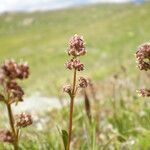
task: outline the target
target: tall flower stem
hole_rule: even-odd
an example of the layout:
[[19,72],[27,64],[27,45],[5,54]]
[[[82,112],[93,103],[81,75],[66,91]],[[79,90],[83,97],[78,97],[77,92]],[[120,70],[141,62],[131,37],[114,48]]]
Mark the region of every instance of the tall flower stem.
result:
[[71,99],[70,104],[70,111],[69,122],[68,135],[68,139],[67,150],[70,150],[71,137],[72,133],[72,121],[73,115],[74,101],[75,96],[76,84],[76,74],[77,70],[75,68],[74,70],[73,85],[71,96],[69,97],[71,97],[70,101]]
[[[71,59],[65,64],[67,69],[72,70],[74,71],[73,78],[73,82],[71,86],[70,84],[63,87],[63,91],[69,94],[70,98],[70,108],[69,121],[68,136],[67,147],[65,142],[64,142],[65,146],[66,150],[70,150],[70,147],[72,132],[73,116],[74,102],[77,91],[79,88],[83,88],[87,87],[87,80],[85,78],[81,77],[80,77],[77,82],[77,71],[83,71],[84,69],[84,64],[81,63],[79,57],[85,55],[86,53],[85,47],[85,43],[83,37],[76,34],[74,36],[73,35],[69,41],[68,55],[71,56]],[[64,140],[64,138],[63,137],[63,142]],[[66,139],[65,140],[66,142]]]
[[14,145],[14,150],[18,150],[18,138],[17,137],[15,128],[14,123],[14,119],[12,111],[11,106],[10,104],[6,104],[7,107],[9,120],[11,129],[14,136],[14,140],[13,147]]

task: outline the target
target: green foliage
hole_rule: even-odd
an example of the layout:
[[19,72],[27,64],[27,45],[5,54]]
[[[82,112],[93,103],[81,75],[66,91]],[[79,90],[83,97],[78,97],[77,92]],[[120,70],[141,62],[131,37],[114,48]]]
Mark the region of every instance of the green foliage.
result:
[[68,138],[68,134],[66,130],[62,130],[62,136],[64,147],[65,150],[67,149]]

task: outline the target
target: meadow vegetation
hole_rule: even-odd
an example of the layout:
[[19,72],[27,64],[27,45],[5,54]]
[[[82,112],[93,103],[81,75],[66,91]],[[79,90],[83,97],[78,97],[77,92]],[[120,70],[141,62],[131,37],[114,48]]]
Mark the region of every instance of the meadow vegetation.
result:
[[[60,88],[66,80],[68,76],[68,71],[64,69],[64,64],[67,58],[65,53],[68,43],[68,38],[76,33],[83,35],[86,42],[86,48],[89,54],[80,59],[86,64],[86,68],[83,74],[88,76],[92,80],[94,92],[89,86],[87,89],[87,94],[90,101],[91,113],[91,121],[90,123],[84,105],[85,95],[81,92],[76,100],[81,102],[74,107],[72,140],[71,147],[75,150],[150,150],[150,106],[149,99],[138,97],[136,91],[144,87],[148,87],[150,74],[145,71],[140,71],[136,68],[136,64],[134,55],[137,50],[137,46],[150,40],[150,34],[149,30],[150,24],[150,19],[149,2],[142,5],[125,4],[113,5],[96,5],[56,11],[25,13],[6,13],[0,15],[0,61],[10,58],[18,60],[22,59],[29,62],[31,73],[30,78],[22,84],[27,95],[31,95],[37,91],[44,95],[57,97],[61,92]],[[20,142],[20,150],[30,149],[35,150],[39,149],[46,150],[59,150],[63,149],[63,144],[60,133],[61,129],[68,129],[68,120],[69,108],[64,106],[61,110],[55,109],[51,111],[43,112],[33,115],[34,120],[33,125],[23,131],[22,139]],[[1,110],[0,122],[0,128],[7,127],[6,122],[6,115],[4,112],[4,106],[0,104]],[[11,145],[0,143],[0,149],[12,149]],[[72,79],[68,77],[68,82]],[[68,97],[63,97],[67,101]]]

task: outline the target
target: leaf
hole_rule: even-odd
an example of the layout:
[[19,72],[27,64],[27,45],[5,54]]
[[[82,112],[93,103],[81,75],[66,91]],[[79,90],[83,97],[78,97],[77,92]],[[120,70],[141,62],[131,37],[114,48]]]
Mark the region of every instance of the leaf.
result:
[[117,138],[120,142],[125,142],[126,141],[125,137],[121,136],[122,135],[118,135]]
[[62,130],[62,137],[65,150],[67,149],[68,138],[68,134],[66,130]]

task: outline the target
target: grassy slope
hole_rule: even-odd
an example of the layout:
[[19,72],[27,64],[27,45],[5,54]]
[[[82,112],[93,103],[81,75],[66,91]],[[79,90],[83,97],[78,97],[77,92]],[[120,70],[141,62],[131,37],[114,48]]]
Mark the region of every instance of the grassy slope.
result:
[[[149,10],[150,4],[141,5],[141,6],[126,4],[128,5],[104,5],[90,6],[82,8],[76,8],[50,12],[40,12],[24,14],[6,14],[0,16],[0,59],[1,61],[7,58],[15,58],[18,60],[22,59],[28,61],[31,67],[31,76],[29,80],[25,82],[25,86],[29,95],[33,91],[40,91],[45,94],[53,94],[57,91],[52,86],[53,83],[60,84],[70,75],[64,68],[64,63],[67,58],[65,51],[67,47],[68,38],[76,33],[84,35],[87,45],[88,54],[86,56],[83,60],[86,64],[85,74],[87,73],[93,78],[97,80],[106,78],[117,71],[122,64],[129,69],[128,70],[129,76],[133,76],[136,70],[133,55],[137,46],[143,42],[149,41],[150,34],[149,30],[150,24],[150,12]],[[29,18],[34,19],[33,23],[28,25],[24,25],[24,22]],[[128,68],[130,64],[131,68]]]
[[[39,90],[43,92],[52,94],[56,92],[55,88],[50,85],[57,81],[57,83],[64,82],[69,75],[64,69],[63,65],[67,57],[64,52],[67,46],[67,40],[72,34],[76,33],[83,34],[87,42],[88,52],[83,61],[87,63],[87,68],[84,74],[88,74],[96,80],[104,79],[119,71],[121,64],[127,68],[127,78],[132,78],[141,72],[135,69],[135,60],[133,55],[137,46],[141,43],[149,40],[150,34],[149,30],[150,22],[149,18],[150,14],[149,8],[150,4],[138,6],[128,5],[95,6],[71,9],[53,12],[49,12],[25,14],[11,14],[0,16],[0,59],[3,60],[11,57],[27,60],[31,66],[31,78],[25,84],[29,94],[31,89],[35,91]],[[92,110],[93,121],[91,125],[88,123],[83,104],[75,107],[73,125],[73,145],[74,149],[89,150],[114,149],[118,150],[122,149],[129,150],[148,150],[150,146],[149,142],[150,136],[150,112],[148,100],[142,100],[136,96],[135,89],[139,89],[134,84],[132,88],[132,82],[126,83],[126,77],[120,78],[120,73],[119,78],[114,81],[114,88],[110,80],[106,81],[106,85],[102,85],[103,92],[105,97],[96,102],[90,97],[92,104],[91,110]],[[61,110],[55,110],[38,118],[37,122],[35,121],[33,125],[29,130],[21,139],[20,150],[29,149],[35,150],[39,149],[48,150],[54,150],[63,149],[62,141],[56,127],[57,126],[63,129],[67,129],[68,125],[68,107]],[[34,18],[35,20],[32,25],[27,26],[23,26],[23,23],[26,18]],[[0,143],[0,149],[7,149],[10,150],[10,146],[6,144],[4,148],[2,143]],[[144,76],[139,80],[146,83],[149,79]],[[4,120],[0,125],[1,128],[5,126]],[[43,129],[41,131],[37,124],[41,124]],[[5,119],[5,115],[1,115],[0,117]],[[124,81],[125,82],[120,84],[121,79]]]

